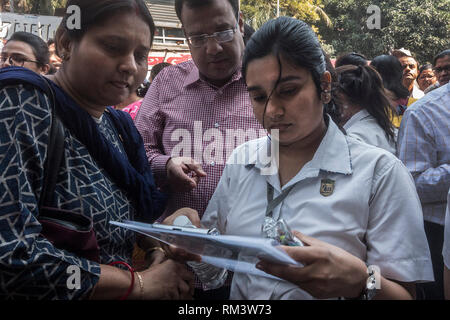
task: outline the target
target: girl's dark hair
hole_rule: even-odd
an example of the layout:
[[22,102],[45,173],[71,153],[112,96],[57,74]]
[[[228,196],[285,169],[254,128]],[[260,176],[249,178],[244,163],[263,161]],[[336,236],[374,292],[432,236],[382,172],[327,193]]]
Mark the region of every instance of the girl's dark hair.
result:
[[335,69],[338,76],[337,82],[333,87],[333,94],[336,101],[340,104],[338,93],[342,93],[347,99],[350,104],[358,106],[366,110],[370,115],[374,117],[379,125],[385,132],[387,137],[394,140],[395,138],[394,128],[391,121],[391,117],[394,111],[391,107],[389,99],[386,95],[381,77],[377,71],[371,66],[364,66],[345,65]]
[[[273,93],[277,86],[282,74],[281,65],[281,57],[294,65],[305,68],[311,72],[313,80],[317,89],[317,94],[320,99],[322,90],[321,87],[321,77],[327,69],[326,59],[324,53],[317,37],[313,30],[303,21],[288,17],[281,17],[266,22],[259,30],[255,32],[246,45],[242,66],[242,73],[245,79],[248,65],[251,61],[271,55],[275,56],[278,59],[280,68],[279,78],[272,92]],[[330,109],[325,106],[324,112]],[[269,101],[270,95],[267,100]]]
[[253,60],[265,57],[271,54],[277,57],[282,57],[295,65],[308,69],[311,73],[319,96],[321,91],[320,82],[321,76],[326,70],[326,61],[319,41],[313,30],[303,21],[287,17],[281,17],[266,22],[250,39],[246,46],[243,60],[242,73],[245,78],[248,64]]
[[359,53],[353,52],[345,54],[344,54],[338,57],[336,61],[335,66],[336,68],[345,65],[350,65],[363,66],[368,65],[368,59],[363,55]]
[[80,8],[81,16],[81,28],[68,28],[68,19],[72,17],[73,13],[68,13],[64,16],[56,34],[57,39],[60,35],[65,32],[71,40],[79,41],[90,28],[96,26],[100,25],[109,17],[114,14],[126,11],[134,12],[142,18],[149,26],[151,35],[151,45],[153,40],[156,28],[152,17],[144,1],[145,0],[68,0],[66,8],[73,6],[77,6]]
[[[342,129],[339,124],[340,124],[342,115],[342,110],[340,105],[336,103],[334,98],[332,95],[331,100],[328,104],[325,105],[325,113],[329,114],[333,121],[340,127],[341,131]],[[325,58],[326,66],[326,70],[330,73],[332,82],[332,85],[336,83],[338,78],[336,70],[332,63],[330,56],[323,50],[322,51],[323,53]]]
[[403,99],[409,97],[409,93],[408,89],[403,86],[402,81],[403,72],[403,68],[401,64],[397,58],[391,55],[380,55],[373,59],[370,65],[376,69],[381,76],[383,83],[384,87],[392,92],[396,95],[397,99]]
[[38,64],[42,67],[49,63],[50,53],[46,42],[39,37],[33,34],[26,32],[15,32],[8,41],[20,41],[25,43],[29,45],[32,49],[34,55]]

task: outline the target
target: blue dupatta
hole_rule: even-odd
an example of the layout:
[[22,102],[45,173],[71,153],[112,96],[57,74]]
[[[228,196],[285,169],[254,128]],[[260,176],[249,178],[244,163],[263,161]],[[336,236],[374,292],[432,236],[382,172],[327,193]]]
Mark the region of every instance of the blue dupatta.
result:
[[[150,222],[155,221],[163,212],[167,196],[159,191],[156,187],[151,170],[148,163],[142,139],[131,118],[127,113],[108,107],[104,114],[111,120],[122,140],[127,157],[118,151],[103,135],[99,130],[98,126],[88,112],[83,109],[57,85],[49,81],[55,93],[56,104],[55,110],[66,128],[81,142],[85,145],[91,155],[96,161],[109,175],[114,182],[123,190],[134,206],[140,219]],[[33,71],[20,67],[8,67],[0,70],[0,86],[23,84],[28,83],[47,93],[48,89],[44,79]]]

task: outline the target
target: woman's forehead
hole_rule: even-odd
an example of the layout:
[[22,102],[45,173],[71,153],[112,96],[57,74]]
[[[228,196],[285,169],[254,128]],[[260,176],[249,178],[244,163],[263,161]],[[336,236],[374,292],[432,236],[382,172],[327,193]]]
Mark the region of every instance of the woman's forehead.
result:
[[133,11],[127,11],[123,12],[117,12],[112,14],[98,22],[90,26],[85,35],[89,34],[91,35],[98,34],[115,36],[124,38],[125,39],[134,39],[138,38],[145,42],[150,43],[151,32],[150,31],[150,27],[146,21],[137,13]]

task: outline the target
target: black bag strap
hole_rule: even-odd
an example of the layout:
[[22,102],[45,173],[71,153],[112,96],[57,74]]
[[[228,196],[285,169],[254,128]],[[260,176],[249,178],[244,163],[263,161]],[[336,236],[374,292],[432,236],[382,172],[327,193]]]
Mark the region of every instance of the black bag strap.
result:
[[50,99],[51,123],[51,128],[50,126],[47,154],[44,164],[44,179],[39,201],[39,210],[45,206],[51,206],[51,200],[53,196],[57,179],[57,175],[64,157],[64,141],[65,137],[63,124],[57,114],[55,104],[56,106],[56,96],[54,90],[50,84],[48,79],[42,76],[42,78],[47,86],[47,93]]

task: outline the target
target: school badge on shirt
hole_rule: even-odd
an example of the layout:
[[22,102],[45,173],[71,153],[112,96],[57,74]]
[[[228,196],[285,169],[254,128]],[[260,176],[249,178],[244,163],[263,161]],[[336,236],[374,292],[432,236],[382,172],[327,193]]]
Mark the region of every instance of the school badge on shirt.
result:
[[322,179],[321,181],[320,194],[325,197],[327,197],[331,195],[334,191],[335,183],[335,181],[330,179]]

